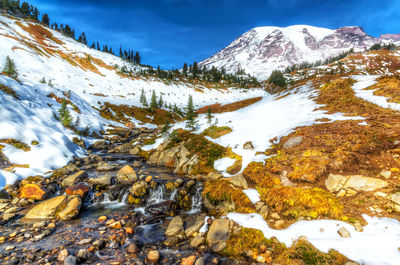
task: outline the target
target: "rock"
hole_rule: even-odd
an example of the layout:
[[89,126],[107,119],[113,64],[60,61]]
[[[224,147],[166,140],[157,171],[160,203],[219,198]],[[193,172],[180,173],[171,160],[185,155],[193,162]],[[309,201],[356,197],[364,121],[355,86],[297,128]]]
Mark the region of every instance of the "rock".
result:
[[104,141],[96,141],[96,142],[89,146],[88,148],[89,150],[96,149],[96,150],[107,149],[109,146],[108,142]]
[[172,247],[178,244],[179,242],[179,238],[175,236],[171,236],[173,237],[168,237],[164,242],[163,244],[168,247]]
[[197,236],[195,237],[191,240],[190,245],[193,248],[198,248],[199,246],[204,244],[205,240],[205,238],[201,236]]
[[351,237],[349,232],[345,227],[341,227],[338,231],[338,234],[343,238],[349,238]]
[[131,243],[126,247],[125,251],[130,254],[134,254],[139,252],[139,250],[138,246],[134,243],[133,242]]
[[99,162],[97,165],[96,169],[99,171],[110,171],[115,170],[119,168],[119,165],[117,164],[112,164],[105,162]]
[[64,262],[67,257],[68,257],[69,253],[67,249],[64,249],[60,251],[57,257],[57,261],[62,262]]
[[115,152],[118,153],[129,153],[129,152],[132,148],[132,144],[130,143],[124,143],[126,144],[122,144],[116,147],[115,148]]
[[205,261],[203,257],[201,257],[197,259],[195,263],[195,265],[204,265],[205,263]]
[[215,252],[219,252],[223,250],[226,246],[227,245],[226,241],[228,240],[229,236],[229,234],[230,220],[226,218],[222,219],[214,219],[209,229],[209,231],[207,235],[207,241],[210,248]]
[[183,225],[183,221],[181,217],[179,216],[177,216],[173,218],[169,224],[167,229],[165,233],[166,236],[174,236],[180,234],[182,234],[184,231]]
[[155,250],[150,250],[152,251],[149,251],[147,255],[147,259],[152,263],[157,263],[160,259],[160,255],[159,251]]
[[239,187],[240,188],[247,189],[248,187],[247,180],[246,182],[245,178],[244,178],[242,173],[238,174],[229,178],[231,183],[235,186]]
[[87,249],[79,249],[77,253],[76,252],[76,257],[77,257],[79,261],[84,262],[90,259],[91,254],[90,253]]
[[338,192],[338,195],[348,195],[354,195],[358,191],[373,191],[380,188],[386,187],[389,184],[385,181],[377,178],[367,177],[359,175],[348,176],[336,175],[330,174],[326,180],[325,179],[325,184],[327,188],[330,192]]
[[380,176],[385,177],[383,178],[389,179],[391,176],[392,172],[390,171],[382,171],[381,173],[380,171]]
[[148,188],[148,184],[146,182],[140,181],[142,182],[137,182],[134,184],[132,186],[129,190],[131,194],[138,198],[140,198],[144,197],[147,193]]
[[298,137],[293,137],[288,140],[284,143],[283,148],[287,149],[292,148],[300,144],[303,140],[303,136],[296,136]]
[[62,183],[60,184],[65,188],[71,186],[75,184],[84,178],[87,178],[87,172],[83,170],[80,171],[63,179]]
[[145,178],[145,182],[149,183],[150,182],[154,179],[153,178],[152,176],[148,176]]
[[86,196],[90,189],[90,187],[84,184],[80,184],[72,186],[71,186],[66,189],[65,191],[67,195],[78,195],[82,198],[84,198]]
[[67,257],[64,261],[64,265],[75,265],[76,263],[77,262],[75,257],[70,255],[70,256]]
[[43,189],[40,185],[36,184],[25,184],[21,189],[20,193],[19,198],[23,198],[37,200],[41,200],[45,198],[48,193],[47,190]]
[[270,215],[272,217],[270,218],[277,219],[281,219],[281,218],[278,213],[275,212]]
[[129,150],[129,154],[134,155],[139,155],[141,151],[140,147],[137,146],[135,147],[134,148]]
[[142,162],[138,161],[135,161],[132,166],[136,168],[138,168],[142,167]]
[[283,220],[277,220],[274,224],[274,228],[277,229],[282,229],[284,227],[285,223],[285,221]]
[[77,196],[73,196],[61,195],[63,196],[58,196],[42,202],[31,209],[28,212],[25,216],[26,219],[56,219],[69,220],[73,218],[78,215],[80,209],[81,203],[81,199]]
[[213,180],[217,180],[224,177],[223,176],[221,173],[215,172],[210,172],[209,174],[208,172],[207,179]]
[[155,216],[160,215],[166,215],[175,216],[177,212],[177,203],[173,200],[170,200],[151,205],[145,208],[145,213],[155,215]]
[[187,237],[191,237],[191,236],[199,231],[203,225],[204,225],[205,221],[203,216],[198,216],[196,219],[195,223],[191,226],[190,226],[185,230],[185,234]]
[[85,245],[91,243],[93,239],[91,238],[85,238],[87,239],[83,239],[78,242],[77,245]]
[[355,230],[358,232],[363,232],[363,226],[357,221],[354,225]]
[[246,150],[253,150],[255,149],[251,141],[249,141],[243,144],[243,149]]
[[119,183],[124,184],[131,184],[137,181],[138,178],[137,177],[136,173],[133,169],[133,168],[128,165],[125,165],[124,167],[120,169],[117,175],[117,179]]
[[400,212],[400,192],[396,192],[398,193],[390,194],[387,198],[391,201],[391,205],[392,209],[396,211],[396,212]]
[[92,185],[105,187],[110,186],[112,181],[112,177],[111,176],[106,174],[107,175],[103,175],[96,178],[90,178],[88,181],[89,184]]
[[343,265],[359,265],[359,263],[351,261],[347,262]]
[[182,258],[181,265],[192,265],[194,264],[196,260],[196,256],[192,255],[194,256],[190,256],[186,258]]

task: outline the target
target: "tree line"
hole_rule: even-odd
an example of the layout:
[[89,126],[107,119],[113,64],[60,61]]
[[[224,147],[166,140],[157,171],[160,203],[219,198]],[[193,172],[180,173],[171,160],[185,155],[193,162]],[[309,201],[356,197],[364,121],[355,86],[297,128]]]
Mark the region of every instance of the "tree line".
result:
[[[18,17],[30,19],[36,22],[40,23],[57,31],[83,44],[88,46],[87,38],[85,32],[82,32],[76,39],[76,32],[70,25],[66,24],[59,24],[55,22],[50,23],[50,19],[49,15],[45,13],[41,13],[38,8],[32,5],[27,2],[22,2],[22,5],[19,0],[0,0],[0,9],[2,9],[9,13]],[[141,57],[138,51],[135,52],[130,49],[126,50],[121,47],[118,56],[128,61],[137,64],[141,64]],[[97,41],[92,44],[90,48],[109,53],[117,56],[116,52],[114,50],[111,46],[106,45],[102,45]]]

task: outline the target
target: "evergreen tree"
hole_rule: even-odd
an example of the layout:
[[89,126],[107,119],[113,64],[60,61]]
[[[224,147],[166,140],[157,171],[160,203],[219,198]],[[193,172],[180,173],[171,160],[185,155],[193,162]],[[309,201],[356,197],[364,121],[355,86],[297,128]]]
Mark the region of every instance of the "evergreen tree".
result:
[[207,122],[209,125],[210,126],[211,126],[213,117],[211,110],[211,108],[208,108],[207,113]]
[[268,80],[269,83],[276,85],[280,87],[285,87],[286,85],[286,81],[281,71],[277,70],[274,70],[271,74]]
[[184,63],[183,68],[182,72],[183,70],[183,75],[186,76],[187,76],[188,71],[188,67],[187,63]]
[[41,23],[42,23],[48,26],[50,25],[50,20],[48,14],[44,14],[42,17]]
[[145,95],[144,89],[142,88],[140,99],[141,104],[146,107],[148,106],[147,99]]
[[[139,52],[136,52],[136,53],[133,59],[135,64],[141,64],[141,58]],[[133,52],[132,53],[133,55]]]
[[162,97],[162,95],[160,95],[158,103],[158,107],[161,108],[163,107],[164,103]]
[[150,105],[150,111],[153,112],[154,112],[157,107],[157,99],[155,91],[153,89]]
[[70,128],[72,124],[72,117],[70,113],[68,108],[67,107],[67,103],[65,99],[62,100],[62,105],[60,109],[59,110],[59,115],[58,117],[61,122],[65,128]]
[[192,71],[193,77],[197,77],[198,71],[198,66],[197,62],[194,62],[193,65]]
[[25,16],[27,17],[30,16],[30,7],[28,3],[27,2],[23,2],[20,8],[21,13]]
[[9,76],[15,79],[18,77],[18,73],[14,62],[8,55],[6,58],[5,66],[4,64],[3,72]]
[[161,131],[162,136],[166,138],[169,137],[170,133],[170,131],[172,127],[170,123],[170,120],[168,119],[166,119],[165,123]]
[[190,94],[188,101],[186,116],[186,125],[185,127],[191,130],[195,130],[197,127],[197,122],[195,119],[195,114],[193,102],[192,96]]

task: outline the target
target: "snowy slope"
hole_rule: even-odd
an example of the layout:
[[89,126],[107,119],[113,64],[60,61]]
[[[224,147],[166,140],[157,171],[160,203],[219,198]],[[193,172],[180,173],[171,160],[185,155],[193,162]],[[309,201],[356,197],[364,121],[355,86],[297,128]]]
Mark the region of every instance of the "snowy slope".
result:
[[229,72],[234,72],[241,68],[250,74],[255,76],[261,80],[267,79],[272,71],[276,69],[282,70],[288,66],[299,64],[303,62],[314,62],[335,56],[352,48],[356,50],[364,50],[369,47],[378,42],[389,43],[387,42],[400,43],[397,35],[385,35],[380,39],[374,38],[368,35],[359,27],[345,27],[334,30],[304,25],[296,25],[283,28],[277,27],[261,27],[255,28],[247,32],[238,38],[225,48],[213,56],[201,62],[201,66],[222,68],[223,67]]
[[[70,92],[70,100],[77,106],[81,113],[77,113],[69,106],[75,121],[79,117],[81,130],[88,126],[94,131],[99,131],[104,129],[107,125],[116,123],[101,118],[97,110],[104,102],[140,106],[140,95],[143,88],[149,100],[154,89],[158,95],[163,94],[164,101],[182,107],[186,106],[189,95],[193,95],[196,108],[218,102],[223,104],[258,96],[263,96],[267,93],[259,89],[247,90],[232,88],[224,90],[209,89],[198,85],[193,85],[178,81],[172,82],[168,84],[160,80],[138,76],[130,78],[120,76],[117,72],[124,65],[133,71],[140,70],[140,67],[129,64],[115,56],[91,49],[57,32],[47,28],[43,31],[42,27],[22,20],[0,16],[0,67],[2,68],[7,55],[14,60],[19,73],[18,82],[4,75],[0,75],[0,85],[4,85],[15,91],[20,99],[16,99],[0,90],[0,139],[17,139],[31,146],[31,151],[25,152],[8,145],[2,150],[13,164],[29,165],[29,168],[14,168],[14,174],[0,170],[0,187],[12,182],[19,177],[25,177],[38,174],[44,174],[49,171],[63,166],[74,156],[84,155],[84,151],[71,142],[75,134],[71,131],[64,128],[54,117],[61,106],[54,98],[46,97],[51,93],[60,98],[65,98],[65,94]],[[44,77],[47,82],[51,80],[51,85],[40,83]],[[39,146],[32,146],[31,141],[39,141]],[[36,34],[39,30],[43,34]]]

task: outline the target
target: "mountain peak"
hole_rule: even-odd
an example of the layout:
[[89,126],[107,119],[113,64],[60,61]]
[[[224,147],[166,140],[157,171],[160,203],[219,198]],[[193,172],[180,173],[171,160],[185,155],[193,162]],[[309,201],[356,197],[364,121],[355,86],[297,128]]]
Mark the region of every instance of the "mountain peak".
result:
[[357,35],[363,37],[368,35],[361,27],[357,26],[347,26],[345,27],[338,28],[335,32],[337,33],[344,34],[350,34]]

